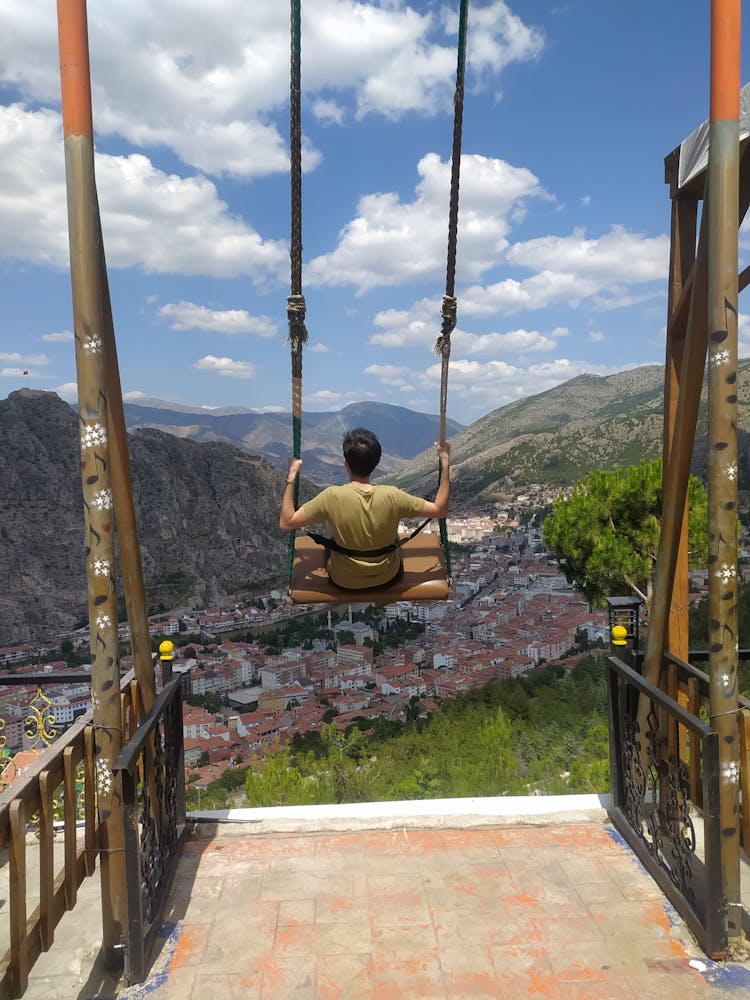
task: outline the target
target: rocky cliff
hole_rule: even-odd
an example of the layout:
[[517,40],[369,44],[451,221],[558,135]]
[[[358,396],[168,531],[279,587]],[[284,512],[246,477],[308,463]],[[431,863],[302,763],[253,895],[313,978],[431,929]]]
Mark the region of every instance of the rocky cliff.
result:
[[[150,611],[180,606],[197,607],[228,600],[238,590],[282,577],[286,566],[286,536],[278,530],[278,511],[284,476],[264,461],[223,442],[197,444],[150,428],[129,434],[134,497]],[[21,389],[0,403],[0,646],[64,633],[85,622],[87,614],[78,424],[77,414],[55,394]]]

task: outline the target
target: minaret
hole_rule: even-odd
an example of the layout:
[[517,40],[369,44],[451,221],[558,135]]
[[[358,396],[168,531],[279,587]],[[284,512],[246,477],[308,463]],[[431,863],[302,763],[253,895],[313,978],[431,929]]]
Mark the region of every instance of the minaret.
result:
[[352,618],[352,607],[350,604],[348,607],[348,620],[350,625],[353,623]]
[[329,608],[327,615],[327,627],[329,632],[332,628],[331,612]]

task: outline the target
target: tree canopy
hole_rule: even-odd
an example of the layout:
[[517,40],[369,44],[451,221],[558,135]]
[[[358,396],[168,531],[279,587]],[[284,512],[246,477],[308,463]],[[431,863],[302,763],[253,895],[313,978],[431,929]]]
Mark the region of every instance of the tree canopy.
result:
[[[620,470],[596,470],[579,483],[570,496],[559,495],[544,523],[543,535],[546,545],[555,553],[567,578],[592,604],[601,605],[605,597],[633,593],[650,603],[653,572],[658,549],[662,503],[662,463],[659,459]],[[707,551],[707,499],[703,483],[695,476],[690,476],[688,488],[688,538],[690,567],[706,565]]]

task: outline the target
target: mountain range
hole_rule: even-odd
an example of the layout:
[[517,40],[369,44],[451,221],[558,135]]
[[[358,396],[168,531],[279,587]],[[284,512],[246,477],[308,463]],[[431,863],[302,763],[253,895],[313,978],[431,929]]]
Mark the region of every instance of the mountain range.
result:
[[[551,389],[498,408],[459,432],[452,440],[452,504],[471,504],[496,499],[498,495],[536,484],[563,487],[573,485],[596,468],[621,468],[662,455],[664,372],[662,365],[648,365],[607,376],[584,374]],[[389,479],[395,484],[416,493],[427,490],[434,477],[434,455],[429,449]],[[750,401],[740,390],[738,404],[739,490],[750,491]],[[705,481],[707,469],[707,390],[704,382],[691,469]],[[738,366],[739,386],[747,385],[750,378],[750,360],[742,359]]]
[[[287,552],[286,536],[278,530],[278,511],[290,446],[289,415],[231,411],[210,412],[143,400],[126,408],[136,511],[150,611],[226,603],[233,595],[274,584],[283,586]],[[53,393],[22,389],[0,402],[0,646],[65,633],[85,622],[86,606],[78,419],[75,410]],[[623,467],[661,454],[663,369],[655,364],[605,377],[584,375],[544,392],[499,408],[467,427],[451,422],[453,512],[480,510],[535,483],[564,488],[596,468]],[[424,496],[434,495],[437,479],[434,446],[439,418],[384,404],[361,402],[336,413],[303,415],[303,500],[320,484],[341,481],[341,440],[345,429],[362,424],[376,430],[384,446],[383,467],[387,480]],[[749,490],[748,403],[739,394],[739,490]],[[706,478],[705,405],[701,411],[692,469]],[[747,384],[750,362],[739,363],[740,385]]]
[[[302,421],[304,474],[320,485],[346,482],[341,453],[342,440],[346,430],[365,426],[377,435],[383,448],[380,475],[389,475],[404,467],[412,459],[433,444],[439,435],[439,417],[388,404],[362,402],[350,404],[339,411],[303,413]],[[152,399],[144,398],[124,403],[127,428],[150,427],[193,441],[224,441],[264,458],[277,468],[286,469],[288,456],[292,455],[292,419],[290,413],[276,412],[263,413],[243,408],[211,409],[186,407]],[[453,420],[446,422],[447,434],[451,437],[463,430],[463,425]]]

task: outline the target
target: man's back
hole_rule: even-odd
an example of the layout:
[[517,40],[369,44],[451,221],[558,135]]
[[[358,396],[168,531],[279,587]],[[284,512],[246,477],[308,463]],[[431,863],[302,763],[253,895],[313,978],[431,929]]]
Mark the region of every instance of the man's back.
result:
[[[402,518],[419,517],[423,511],[425,501],[394,487],[351,482],[344,486],[329,487],[303,507],[311,523],[326,521],[332,539],[345,548],[364,552],[381,549],[396,540],[399,522]],[[328,569],[332,580],[340,586],[353,589],[377,586],[389,582],[399,570],[399,558],[396,551],[375,557],[352,557],[331,551]]]

